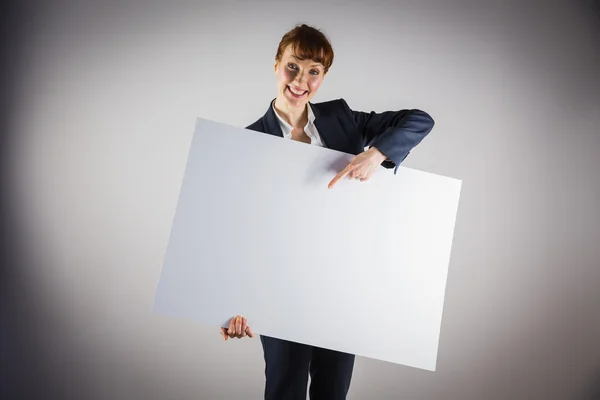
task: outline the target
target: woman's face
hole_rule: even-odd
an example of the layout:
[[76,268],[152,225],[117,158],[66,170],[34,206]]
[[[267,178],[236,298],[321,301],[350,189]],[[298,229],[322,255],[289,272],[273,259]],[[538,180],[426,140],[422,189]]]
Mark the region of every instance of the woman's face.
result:
[[286,48],[283,54],[280,61],[275,63],[275,74],[277,78],[278,93],[278,97],[287,102],[292,107],[304,107],[316,93],[323,80],[325,74],[323,65],[310,59],[301,60],[292,54],[291,45]]

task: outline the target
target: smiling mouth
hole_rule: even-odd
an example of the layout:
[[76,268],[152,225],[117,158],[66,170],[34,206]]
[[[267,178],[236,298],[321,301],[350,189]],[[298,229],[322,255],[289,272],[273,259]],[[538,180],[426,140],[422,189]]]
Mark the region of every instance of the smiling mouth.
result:
[[297,91],[289,86],[287,86],[288,91],[290,92],[292,96],[296,98],[300,98],[304,96],[308,91],[304,90],[305,91]]

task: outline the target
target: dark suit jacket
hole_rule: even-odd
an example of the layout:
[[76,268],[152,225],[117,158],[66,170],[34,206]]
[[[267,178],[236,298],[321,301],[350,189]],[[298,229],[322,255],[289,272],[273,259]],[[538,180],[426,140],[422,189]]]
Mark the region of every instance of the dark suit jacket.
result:
[[[350,108],[344,99],[339,99],[320,103],[309,103],[315,116],[315,124],[324,145],[328,148],[356,155],[364,151],[365,147],[375,147],[389,158],[381,164],[386,168],[395,168],[394,173],[413,148],[418,145],[433,128],[434,122],[430,115],[423,111],[416,109],[393,111],[387,111],[379,113],[355,111]],[[245,128],[252,130],[283,137],[283,133],[271,102],[267,111],[261,118]]]

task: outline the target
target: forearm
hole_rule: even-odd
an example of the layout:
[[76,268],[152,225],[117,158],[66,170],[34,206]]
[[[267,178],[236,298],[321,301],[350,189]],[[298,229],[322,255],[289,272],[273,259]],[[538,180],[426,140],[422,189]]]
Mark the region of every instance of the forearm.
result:
[[[370,126],[371,132],[371,147],[377,148],[381,152],[387,156],[386,167],[398,167],[411,151],[415,147],[430,133],[434,125],[433,119],[426,113],[420,110],[410,110],[395,124],[386,124],[386,121],[378,121]],[[377,128],[377,133],[373,132]]]

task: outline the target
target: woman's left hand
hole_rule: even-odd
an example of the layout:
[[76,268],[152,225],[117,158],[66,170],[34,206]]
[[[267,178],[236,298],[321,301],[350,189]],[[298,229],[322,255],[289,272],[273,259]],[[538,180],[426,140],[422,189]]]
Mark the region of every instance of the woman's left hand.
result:
[[371,147],[370,149],[354,157],[345,169],[338,173],[329,184],[327,188],[331,189],[338,181],[346,176],[350,179],[354,179],[362,181],[368,180],[387,157],[375,147]]

